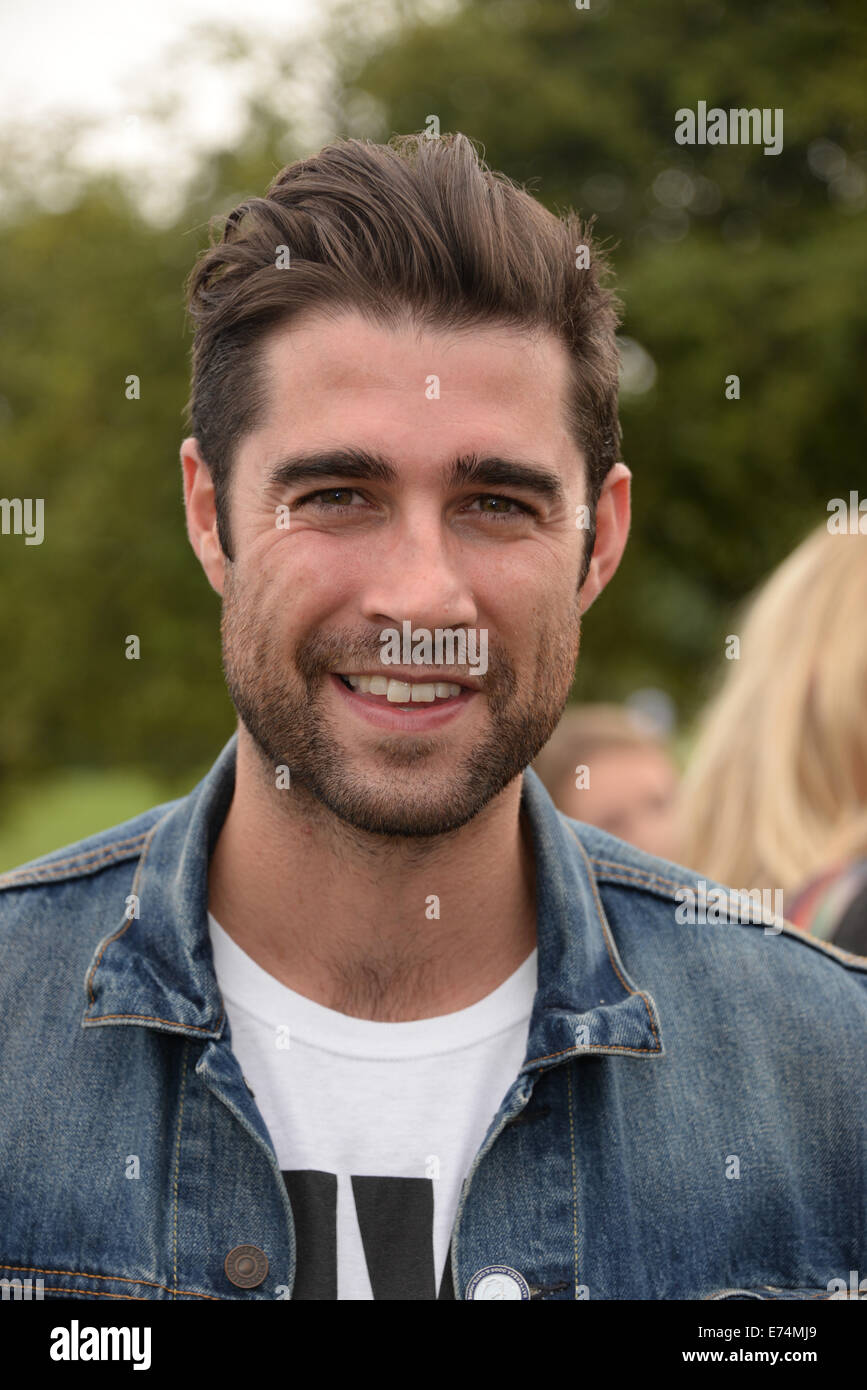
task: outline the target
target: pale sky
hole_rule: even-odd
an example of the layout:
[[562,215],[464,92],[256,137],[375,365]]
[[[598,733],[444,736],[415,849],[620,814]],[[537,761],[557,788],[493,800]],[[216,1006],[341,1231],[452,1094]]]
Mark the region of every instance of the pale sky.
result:
[[[191,26],[209,22],[242,23],[245,35],[262,40],[261,51],[316,30],[332,8],[332,0],[245,0],[241,6],[234,0],[27,0],[0,0],[0,127],[23,152],[32,140],[43,150],[50,146],[50,124],[71,115],[96,117],[97,125],[78,147],[78,162],[86,167],[120,165],[133,180],[145,173],[153,185],[145,201],[154,216],[171,216],[173,191],[193,169],[195,147],[221,144],[240,127],[243,91],[252,85],[250,69],[240,65],[234,76],[211,65],[202,44],[188,37]],[[183,105],[168,142],[165,131],[147,118],[146,107],[152,99],[181,93]],[[311,116],[310,139],[317,138],[314,97],[299,106]],[[55,201],[59,209],[65,197],[59,180]],[[316,73],[308,76],[315,92]]]
[[[309,27],[314,17],[329,8],[329,0],[245,0],[241,6],[234,0],[116,0],[2,0],[0,7],[0,119],[6,120],[10,114],[30,119],[53,108],[87,110],[106,113],[128,108],[130,83],[148,72],[166,46],[182,37],[192,24],[205,21],[242,22],[245,30],[288,37]],[[219,117],[215,105],[210,116]]]
[[[290,84],[277,72],[276,56],[292,49],[293,41],[316,38],[336,11],[346,11],[336,0],[235,0],[0,0],[0,137],[26,176],[35,171],[39,201],[58,212],[75,200],[75,179],[52,167],[51,152],[71,128],[70,117],[94,122],[86,136],[76,136],[74,162],[83,169],[108,166],[120,170],[147,216],[169,222],[182,200],[183,187],[197,167],[197,150],[230,144],[242,124],[245,96],[264,88],[277,115],[285,111],[302,149],[314,150],[333,137],[321,100],[331,68],[326,45],[306,54]],[[204,24],[232,25],[254,43],[255,59],[232,66],[217,65],[207,45],[192,30]],[[358,0],[349,17],[372,48],[394,28],[403,5],[395,0]],[[414,0],[409,13],[431,21],[458,8],[461,0]],[[147,114],[152,103],[173,100],[182,97],[169,131]],[[285,153],[287,160],[298,154],[287,138]]]

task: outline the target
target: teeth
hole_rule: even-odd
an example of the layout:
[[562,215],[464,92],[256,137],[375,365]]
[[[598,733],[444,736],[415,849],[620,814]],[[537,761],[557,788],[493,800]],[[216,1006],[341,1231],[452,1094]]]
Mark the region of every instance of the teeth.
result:
[[407,682],[390,679],[383,676],[358,676],[348,675],[343,677],[353,690],[379,696],[385,695],[388,702],[396,704],[419,703],[429,703],[435,700],[458,697],[462,692],[462,688],[459,684],[441,682],[411,684]]

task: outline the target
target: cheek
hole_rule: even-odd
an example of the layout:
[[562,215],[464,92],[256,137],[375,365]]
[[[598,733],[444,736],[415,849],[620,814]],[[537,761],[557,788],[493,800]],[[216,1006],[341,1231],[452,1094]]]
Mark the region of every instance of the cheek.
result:
[[468,585],[479,614],[478,626],[488,626],[504,642],[514,647],[516,657],[529,656],[538,644],[543,633],[568,621],[569,605],[560,585],[560,591],[544,581],[538,570],[531,570],[527,564],[510,566],[498,561],[496,568],[477,569],[474,575],[468,575]]
[[361,579],[359,569],[355,572],[345,556],[337,563],[327,544],[317,544],[322,538],[309,533],[305,536],[281,535],[262,546],[250,558],[247,569],[250,593],[270,612],[279,611],[283,620],[291,625],[330,615],[352,602],[353,596],[358,596]]
[[513,611],[517,620],[532,629],[573,628],[580,616],[578,582],[580,566],[578,554],[568,546],[550,544],[527,547],[520,555],[516,554],[514,563],[502,565],[493,583],[487,585],[492,599],[502,608]]

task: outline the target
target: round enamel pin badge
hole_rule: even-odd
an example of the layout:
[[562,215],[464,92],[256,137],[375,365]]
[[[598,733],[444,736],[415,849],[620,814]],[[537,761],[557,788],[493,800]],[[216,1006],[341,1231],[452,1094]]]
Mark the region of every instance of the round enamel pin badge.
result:
[[482,1268],[474,1274],[467,1286],[466,1299],[495,1301],[508,1300],[530,1300],[529,1286],[521,1274],[512,1268],[504,1265],[496,1265]]

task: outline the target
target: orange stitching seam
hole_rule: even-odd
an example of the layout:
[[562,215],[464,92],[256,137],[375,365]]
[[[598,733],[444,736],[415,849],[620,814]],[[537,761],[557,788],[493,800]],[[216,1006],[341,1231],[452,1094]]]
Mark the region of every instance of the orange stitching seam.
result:
[[[128,917],[123,926],[111,937],[106,940],[88,976],[87,983],[91,1007],[95,1002],[92,990],[92,980],[107,947],[124,934],[135,918]],[[131,889],[131,895],[135,894],[140,881],[145,862],[157,828],[162,821],[158,821],[149,832],[140,858],[135,873]]]
[[[829,952],[842,963],[851,962],[857,964],[865,958],[836,945],[833,941],[824,940],[801,930],[784,917],[778,919],[791,939],[804,940],[812,945]],[[588,856],[591,863],[610,865],[628,873],[641,874],[647,880],[663,884],[676,890],[696,891],[687,883],[664,878],[630,866],[619,865],[612,861],[599,860]],[[625,883],[631,886],[642,886],[640,882],[620,874],[604,873],[604,880],[608,883]],[[736,923],[738,925],[767,925],[763,917],[750,917],[747,921]],[[736,890],[722,890],[731,892]]]
[[56,1286],[44,1286],[44,1292],[54,1292],[77,1297],[106,1297],[131,1301],[150,1301],[143,1296],[127,1294],[118,1294],[102,1291],[61,1288]]
[[[0,888],[13,881],[17,878],[34,876],[53,877],[55,870],[73,865],[84,865],[89,858],[100,856],[93,864],[86,864],[87,869],[91,869],[109,861],[113,852],[125,847],[143,843],[150,832],[141,832],[138,836],[115,842],[81,854],[40,866],[10,870],[0,876]],[[124,858],[131,857],[125,854]]]
[[[610,1044],[586,1044],[582,1056],[591,1051],[607,1054],[613,1052],[638,1053],[654,1055],[653,1048]],[[533,1065],[538,1062],[553,1059],[560,1056],[570,1055],[574,1049],[566,1049],[555,1053],[532,1059],[528,1065]]]
[[156,1021],[172,1026],[206,1033],[218,1030],[224,1015],[224,1011],[222,1011],[213,1029],[203,1026],[180,1023],[177,1019],[168,1020],[155,1016],[132,1014],[114,1014],[93,1016],[85,1021],[88,1023],[116,1018],[121,1019],[138,1019],[144,1021]]
[[[736,1288],[729,1288],[704,1296],[704,1301],[719,1299],[725,1294],[736,1293],[754,1293],[756,1289]],[[826,1297],[824,1290],[801,1295],[803,1301],[822,1299]],[[772,1293],[795,1292],[789,1289],[777,1289],[770,1286],[758,1286],[759,1288]],[[778,1299],[763,1301],[783,1301]]]
[[[0,1268],[22,1272],[29,1272],[38,1274],[63,1275],[111,1281],[129,1282],[143,1286],[155,1287],[168,1292],[175,1292],[170,1288],[158,1282],[141,1279],[135,1279],[125,1276],[105,1276],[76,1271],[45,1269],[37,1267],[19,1266],[8,1264],[0,1264]],[[215,1301],[222,1301],[216,1296],[177,1290],[187,1296],[211,1299]],[[122,1297],[124,1295],[111,1295]]]
[[636,866],[622,864],[615,861],[610,861],[596,858],[588,855],[591,863],[606,867],[614,868],[622,872],[640,875],[647,880],[658,882],[672,888],[688,887],[689,885],[678,880],[667,878]]
[[175,1293],[177,1297],[177,1236],[178,1204],[178,1177],[180,1154],[180,1144],[185,1090],[187,1074],[186,1061],[189,1048],[189,1042],[185,1042],[181,1057],[181,1087],[175,1151],[175,1166],[173,1184],[174,1211],[173,1216],[173,1268]]
[[[606,927],[606,921],[596,885],[595,876],[590,869],[591,888],[610,963],[624,989],[630,994],[641,998],[647,1012],[650,1029],[658,1046],[659,1040],[654,1024],[651,1010],[644,994],[630,988],[621,974],[612,955]],[[572,831],[574,837],[581,853],[589,867],[590,861],[578,836]],[[649,1049],[632,1048],[627,1050],[638,1051],[649,1051]]]
[[572,1069],[566,1068],[566,1080],[572,1166],[573,1215],[574,1276],[575,1280],[576,1300],[578,1295],[579,1280],[578,1275],[578,1234],[577,1211],[577,1191],[573,1108],[571,1091]]

